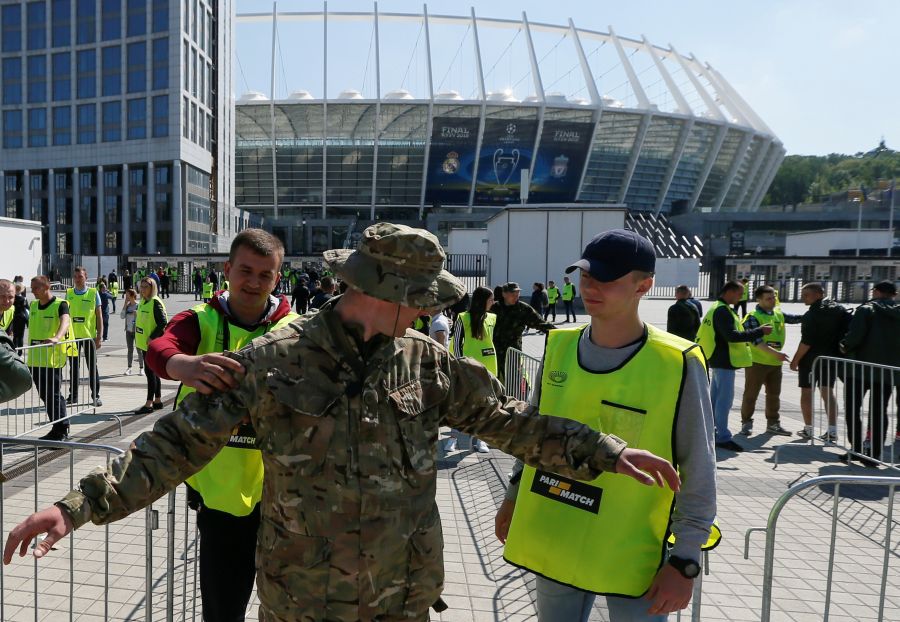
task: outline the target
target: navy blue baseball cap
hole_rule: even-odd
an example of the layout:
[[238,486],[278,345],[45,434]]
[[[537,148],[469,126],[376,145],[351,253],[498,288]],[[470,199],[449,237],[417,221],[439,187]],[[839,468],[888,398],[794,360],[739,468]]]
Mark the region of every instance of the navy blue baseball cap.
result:
[[580,259],[564,270],[568,274],[579,268],[586,271],[595,279],[602,282],[614,281],[635,270],[651,273],[655,271],[656,252],[650,241],[633,231],[621,229],[614,229],[599,234],[592,239],[584,249]]

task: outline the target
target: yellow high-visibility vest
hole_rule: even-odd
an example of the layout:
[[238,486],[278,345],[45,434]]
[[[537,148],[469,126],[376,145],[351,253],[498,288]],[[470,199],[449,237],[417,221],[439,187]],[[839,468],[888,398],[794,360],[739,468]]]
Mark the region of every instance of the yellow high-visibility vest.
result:
[[[713,323],[713,318],[716,310],[723,306],[727,308],[733,319],[735,330],[742,331],[743,327],[740,320],[732,308],[721,300],[716,300],[710,307],[703,319],[697,335],[696,341],[700,346],[707,360],[711,358],[716,345],[715,331]],[[750,367],[752,363],[751,345],[747,342],[728,342],[729,359],[733,367],[738,368]]]

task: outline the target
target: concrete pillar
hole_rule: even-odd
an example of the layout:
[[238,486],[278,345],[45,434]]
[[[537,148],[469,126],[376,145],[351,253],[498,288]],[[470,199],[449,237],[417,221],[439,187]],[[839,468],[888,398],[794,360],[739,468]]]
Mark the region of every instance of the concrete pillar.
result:
[[73,200],[72,221],[72,254],[79,255],[82,253],[81,244],[81,216],[80,193],[80,175],[79,168],[76,167],[72,169],[73,188],[72,191]]
[[50,255],[55,255],[58,253],[57,242],[57,220],[56,205],[55,174],[54,169],[49,169],[47,176],[47,195],[48,207],[47,211],[48,225],[48,248]]
[[146,230],[145,253],[156,253],[156,215],[155,192],[155,168],[153,162],[148,162],[148,177],[147,194],[145,198],[145,216]]
[[131,222],[130,199],[130,177],[128,164],[123,164],[122,173],[122,191],[121,230],[121,251],[122,255],[128,255],[131,251]]
[[106,254],[105,239],[105,191],[104,168],[101,164],[97,166],[96,183],[97,223],[96,222],[97,238],[97,247],[96,252],[97,256]]
[[31,205],[30,171],[26,170],[25,169],[23,177],[23,219],[28,220],[32,220]]
[[171,211],[172,225],[172,252],[176,254],[184,253],[183,236],[184,224],[182,199],[183,195],[182,188],[182,163],[179,159],[172,162],[172,207]]

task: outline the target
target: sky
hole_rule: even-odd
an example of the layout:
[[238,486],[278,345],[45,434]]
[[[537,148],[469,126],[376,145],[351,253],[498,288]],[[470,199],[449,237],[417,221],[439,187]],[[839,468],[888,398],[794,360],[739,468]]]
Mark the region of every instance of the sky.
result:
[[[780,139],[789,154],[818,155],[867,151],[884,139],[888,147],[900,150],[900,48],[896,43],[900,12],[898,0],[760,0],[739,2],[724,0],[620,0],[616,3],[596,0],[487,0],[466,2],[439,0],[428,2],[429,14],[468,15],[472,6],[479,17],[519,19],[525,10],[529,21],[565,25],[570,16],[578,27],[606,32],[611,25],[619,36],[638,39],[645,35],[651,43],[693,55],[719,71]],[[279,23],[276,51],[276,96],[280,98],[302,88],[321,98],[323,46],[320,23]],[[373,30],[370,23],[337,24],[329,30],[329,96],[353,87],[367,96],[374,92]],[[380,30],[382,92],[401,86],[416,94],[425,91],[424,40],[417,25],[384,24]],[[487,90],[512,88],[518,97],[532,87],[524,38],[513,29],[479,29]],[[465,28],[434,25],[431,31],[434,82],[467,96],[474,87],[474,57]],[[271,19],[237,25],[235,95],[254,90],[270,94]],[[543,33],[534,35],[545,90],[557,90],[570,96],[587,96],[571,43]],[[602,92],[625,101],[624,75],[605,54],[614,54],[613,48],[582,42]],[[422,3],[405,0],[381,0],[377,5],[381,13],[422,13]],[[322,1],[278,0],[278,11],[322,11]],[[372,11],[373,3],[354,0],[329,0],[328,11]],[[261,0],[237,0],[237,13],[272,12],[272,2]],[[640,56],[634,66],[652,84],[663,82],[649,77],[656,68],[640,66]],[[647,54],[642,62],[652,64]]]

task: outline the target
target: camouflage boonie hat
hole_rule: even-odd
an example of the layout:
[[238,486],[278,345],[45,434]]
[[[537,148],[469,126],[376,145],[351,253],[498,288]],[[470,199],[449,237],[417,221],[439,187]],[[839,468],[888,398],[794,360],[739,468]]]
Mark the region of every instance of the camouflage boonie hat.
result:
[[443,268],[445,253],[436,237],[428,231],[407,226],[388,223],[378,223],[367,228],[357,250],[339,249],[329,250],[324,253],[325,260],[336,276],[349,285],[372,297],[414,308],[431,309],[449,306],[462,298],[465,293],[465,285]]

